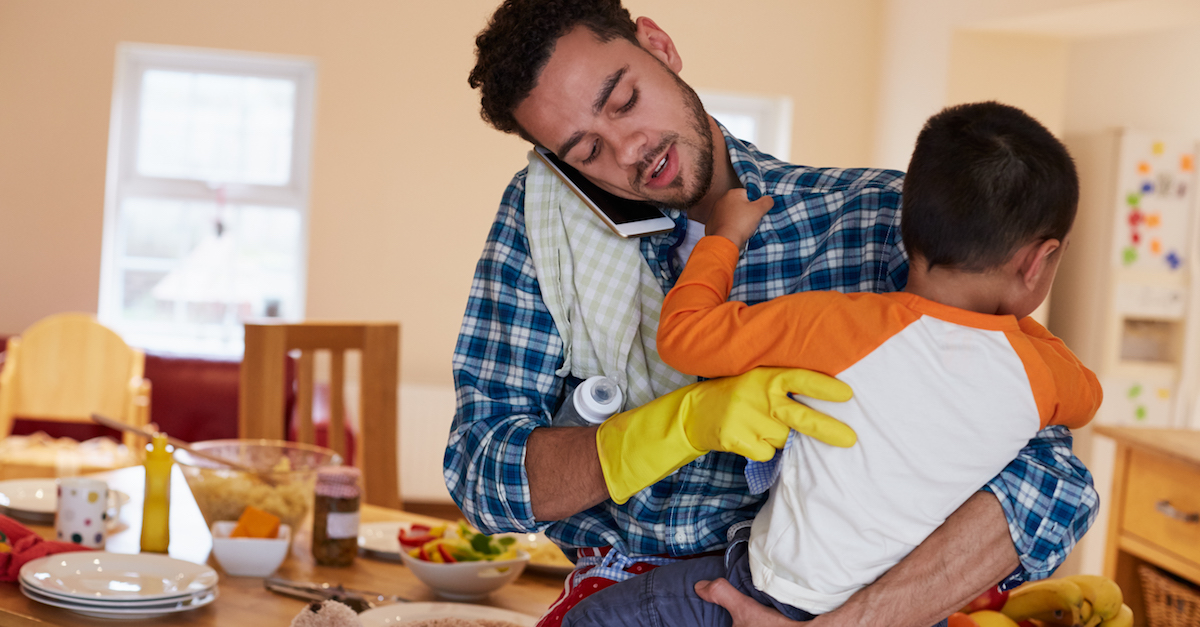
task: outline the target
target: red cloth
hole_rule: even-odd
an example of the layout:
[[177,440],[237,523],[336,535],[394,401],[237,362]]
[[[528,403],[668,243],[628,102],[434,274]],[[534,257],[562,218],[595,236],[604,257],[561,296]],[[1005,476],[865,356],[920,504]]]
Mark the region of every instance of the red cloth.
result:
[[45,540],[31,530],[9,517],[0,514],[0,582],[13,582],[17,580],[21,567],[27,562],[48,555],[59,553],[92,550],[74,543]]

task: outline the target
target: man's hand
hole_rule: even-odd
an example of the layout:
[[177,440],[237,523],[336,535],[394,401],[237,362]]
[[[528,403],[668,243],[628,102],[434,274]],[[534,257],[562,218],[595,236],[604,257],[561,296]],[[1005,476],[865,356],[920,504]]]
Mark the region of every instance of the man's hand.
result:
[[835,446],[848,447],[857,439],[852,429],[838,421],[789,398],[789,392],[829,401],[845,402],[853,395],[849,386],[831,377],[807,370],[776,368],[757,368],[742,375],[707,381],[687,386],[640,407],[611,417],[597,429],[596,440],[600,464],[611,498],[618,503],[623,503],[640,490],[655,483],[708,451],[727,451],[766,462],[784,445],[791,429]]
[[773,199],[768,196],[763,196],[753,202],[748,200],[747,191],[742,188],[733,188],[718,200],[705,226],[705,235],[717,235],[729,239],[740,249],[744,247],[747,240],[755,233],[762,218],[773,207]]
[[731,614],[733,627],[790,627],[808,624],[790,620],[774,609],[766,607],[737,590],[724,578],[711,581],[700,581],[695,586],[695,591],[700,598],[708,602],[720,605]]

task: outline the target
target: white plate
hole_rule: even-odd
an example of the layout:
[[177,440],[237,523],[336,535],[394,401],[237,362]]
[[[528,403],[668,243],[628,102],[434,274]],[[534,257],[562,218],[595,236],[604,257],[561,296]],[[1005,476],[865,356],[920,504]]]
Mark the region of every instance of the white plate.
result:
[[77,605],[104,608],[133,608],[164,605],[183,602],[209,595],[216,587],[209,588],[199,592],[161,599],[133,599],[85,598],[62,594],[33,586],[21,579],[20,584],[23,588],[28,588],[31,593],[60,602],[69,603]]
[[422,620],[442,618],[480,619],[502,620],[526,627],[534,627],[539,619],[532,616],[504,609],[470,604],[414,602],[412,603],[400,603],[372,609],[357,615],[363,627],[389,627],[408,624]]
[[566,576],[575,568],[569,561],[563,565],[555,556],[563,552],[543,533],[510,533],[501,535],[515,537],[518,541],[518,546],[530,554],[531,558],[526,570],[554,576]]
[[360,551],[369,556],[399,562],[400,545],[398,539],[398,533],[401,528],[408,529],[412,523],[394,521],[396,522],[389,522],[362,523],[359,527],[358,544]]
[[20,580],[32,589],[62,596],[91,599],[120,600],[176,600],[203,592],[214,587],[218,579],[217,572],[210,567],[155,554],[122,554],[102,552],[75,552],[48,556],[27,562],[20,570]]
[[[358,545],[363,554],[370,557],[391,561],[402,561],[399,555],[400,545],[397,536],[401,528],[408,529],[412,523],[394,521],[390,522],[362,523],[359,528]],[[543,533],[529,534],[511,533],[499,535],[515,537],[531,555],[531,560],[526,569],[556,576],[564,576],[573,570],[573,566],[545,559],[540,559],[534,547],[553,544]]]
[[207,605],[215,600],[219,594],[215,588],[206,594],[151,606],[125,607],[121,606],[105,607],[67,601],[43,595],[25,585],[21,585],[21,592],[29,598],[44,604],[69,610],[84,615],[97,618],[118,619],[148,619],[174,613],[192,610]]
[[[43,520],[47,518],[52,522],[57,508],[57,486],[54,479],[21,479],[15,480],[0,481],[0,506],[18,517],[22,516]],[[122,506],[130,500],[129,495],[116,490],[109,490],[108,497],[109,523],[115,522]]]

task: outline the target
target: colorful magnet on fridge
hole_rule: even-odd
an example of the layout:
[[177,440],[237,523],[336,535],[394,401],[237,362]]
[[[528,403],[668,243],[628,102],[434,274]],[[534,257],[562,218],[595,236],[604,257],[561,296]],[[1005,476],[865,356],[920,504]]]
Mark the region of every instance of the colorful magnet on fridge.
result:
[[1170,388],[1163,388],[1159,387],[1156,391],[1159,398],[1163,400],[1168,400],[1170,397]]
[[1147,411],[1145,406],[1139,405],[1135,410],[1135,419],[1138,421],[1145,421],[1147,417]]
[[1157,212],[1151,212],[1145,216],[1145,222],[1147,227],[1152,228],[1156,228],[1160,226],[1161,222],[1161,214]]
[[1154,190],[1154,186],[1152,182],[1146,180],[1141,186],[1140,190],[1142,194],[1152,194]]
[[1143,175],[1147,175],[1151,173],[1152,169],[1150,163],[1145,161],[1143,161],[1138,163],[1137,170],[1139,174]]
[[1143,386],[1141,384],[1135,383],[1130,388],[1127,393],[1129,399],[1134,399],[1140,396],[1143,390]]
[[1129,206],[1136,208],[1140,203],[1141,195],[1136,192],[1129,192],[1126,197],[1126,201]]
[[1178,270],[1182,265],[1183,261],[1181,257],[1176,251],[1173,250],[1167,254],[1164,259],[1168,265],[1172,270]]
[[1136,248],[1132,246],[1126,246],[1122,252],[1122,263],[1127,266],[1136,262],[1138,256]]
[[1158,174],[1157,181],[1157,187],[1158,195],[1163,196],[1169,196],[1174,184],[1174,177],[1169,173],[1164,172]]
[[1156,255],[1160,255],[1162,252],[1162,244],[1160,240],[1155,238],[1150,241],[1150,249],[1152,254]]
[[1180,170],[1184,172],[1192,172],[1194,169],[1194,159],[1193,155],[1189,154],[1183,154],[1180,159]]
[[1152,145],[1152,151],[1154,155],[1162,155],[1165,151],[1165,144],[1161,141],[1155,141]]

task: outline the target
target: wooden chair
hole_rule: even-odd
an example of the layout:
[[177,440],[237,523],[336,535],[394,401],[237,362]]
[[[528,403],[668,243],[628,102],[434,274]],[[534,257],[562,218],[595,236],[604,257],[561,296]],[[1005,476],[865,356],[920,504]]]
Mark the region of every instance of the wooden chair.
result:
[[361,350],[360,404],[358,413],[361,427],[357,441],[355,463],[363,472],[364,502],[395,509],[402,508],[399,491],[397,437],[398,429],[399,325],[395,323],[299,323],[295,324],[245,324],[245,350],[241,368],[239,394],[239,437],[286,440],[285,391],[285,360],[289,351],[298,350],[296,412],[298,419],[298,441],[312,444],[315,440],[313,421],[314,353],[327,349],[331,355],[329,447],[345,457],[344,375],[345,351]]
[[[89,314],[65,313],[47,317],[34,324],[20,336],[9,338],[3,367],[0,371],[0,438],[11,434],[15,416],[54,422],[92,423],[90,413],[100,413],[134,426],[143,427],[148,424],[151,384],[143,377],[145,356],[142,351],[128,346],[119,335],[99,323]],[[122,440],[136,456],[144,452],[144,439],[125,433]]]

